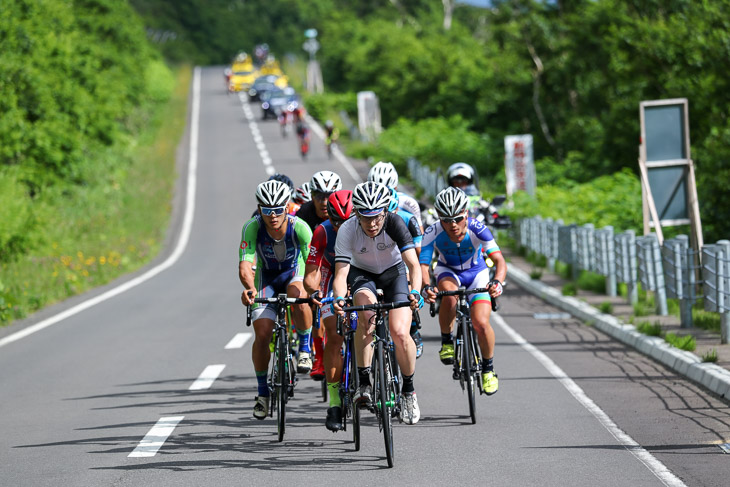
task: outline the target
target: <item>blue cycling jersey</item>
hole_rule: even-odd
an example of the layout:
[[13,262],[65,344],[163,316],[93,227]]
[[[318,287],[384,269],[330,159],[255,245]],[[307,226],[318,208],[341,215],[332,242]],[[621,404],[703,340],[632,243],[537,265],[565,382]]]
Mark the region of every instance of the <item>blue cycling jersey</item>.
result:
[[427,228],[424,234],[419,262],[423,265],[430,265],[435,248],[439,251],[438,262],[455,271],[460,271],[487,267],[481,253],[485,250],[489,256],[500,250],[489,229],[476,219],[468,218],[466,233],[460,242],[453,242],[443,228],[440,222],[435,223]]
[[395,212],[395,213],[403,219],[413,239],[414,247],[420,247],[422,242],[423,236],[420,228],[420,224],[416,216],[409,212],[400,208]]

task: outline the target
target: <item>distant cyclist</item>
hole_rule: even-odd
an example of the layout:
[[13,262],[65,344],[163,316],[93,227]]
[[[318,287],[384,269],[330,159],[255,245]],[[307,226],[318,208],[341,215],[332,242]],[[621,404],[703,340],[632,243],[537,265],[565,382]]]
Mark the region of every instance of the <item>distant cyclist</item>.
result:
[[[411,235],[402,219],[396,215],[387,211],[390,201],[390,191],[386,186],[373,182],[366,182],[356,186],[353,192],[353,204],[357,218],[351,218],[344,223],[338,232],[335,248],[335,273],[333,285],[333,295],[337,298],[332,309],[343,317],[342,300],[350,286],[355,305],[377,303],[376,290],[382,288],[385,302],[411,300],[411,308],[400,308],[389,311],[389,325],[397,359],[403,378],[400,419],[407,424],[416,424],[421,416],[414,385],[416,347],[408,332],[411,322],[412,310],[424,305],[419,290],[422,278]],[[360,384],[355,400],[360,407],[372,402],[372,388],[370,376],[370,367],[372,360],[372,312],[359,312],[358,325],[355,335],[356,351]],[[409,292],[406,274],[406,266],[413,281],[413,290]]]
[[[368,181],[373,181],[384,185],[390,188],[397,190],[399,180],[397,171],[392,163],[380,161],[371,168],[368,174]],[[398,192],[399,200],[399,207],[415,216],[422,231],[423,231],[423,225],[421,219],[421,213],[420,206],[416,200],[411,196],[403,192]]]
[[331,157],[332,151],[332,145],[337,143],[339,136],[339,131],[331,120],[327,120],[325,123],[325,140],[328,156]]
[[[329,219],[316,227],[311,243],[309,256],[306,263],[304,282],[305,289],[314,297],[314,293],[319,291],[321,297],[332,297],[332,284],[335,262],[335,245],[337,233],[340,227],[352,215],[352,191],[341,190],[333,193],[329,196],[327,203]],[[320,374],[327,382],[330,400],[325,425],[330,431],[339,431],[342,427],[342,413],[339,386],[343,363],[341,352],[343,337],[337,333],[335,317],[330,306],[323,306],[321,310],[321,321],[326,332],[327,340],[324,350],[324,361],[321,367],[315,362],[311,375]]]
[[[435,301],[435,291],[455,290],[462,286],[468,289],[489,288],[489,293],[472,294],[469,298],[471,318],[484,359],[482,366],[482,383],[484,391],[490,396],[498,391],[498,380],[493,363],[495,343],[495,335],[490,323],[491,299],[500,296],[507,268],[506,263],[497,244],[488,228],[478,221],[468,216],[468,197],[462,190],[450,186],[436,195],[435,205],[440,221],[428,227],[425,232],[420,259],[425,284],[427,284],[429,268],[434,251],[438,250],[439,256],[434,272],[437,284],[436,290],[428,285],[424,286],[424,295],[429,302]],[[439,356],[443,364],[452,364],[454,360],[454,348],[452,331],[456,313],[457,300],[455,296],[442,297],[439,314],[442,344]],[[488,268],[483,257],[483,249],[496,265],[495,279],[490,281]]]
[[[259,184],[256,191],[259,213],[244,224],[239,253],[239,277],[244,289],[241,298],[243,304],[253,308],[253,323],[255,338],[252,349],[252,357],[258,385],[258,393],[253,411],[254,418],[264,420],[268,414],[270,393],[267,383],[267,372],[271,353],[269,347],[272,337],[276,315],[274,305],[253,304],[254,297],[272,297],[284,292],[290,297],[306,297],[302,282],[312,234],[311,230],[305,222],[286,213],[291,194],[288,185],[279,181],[272,180]],[[299,337],[298,371],[305,374],[311,370],[311,349],[309,344],[312,322],[310,308],[306,305],[292,305],[292,315]],[[253,269],[254,259],[256,263],[255,274]]]

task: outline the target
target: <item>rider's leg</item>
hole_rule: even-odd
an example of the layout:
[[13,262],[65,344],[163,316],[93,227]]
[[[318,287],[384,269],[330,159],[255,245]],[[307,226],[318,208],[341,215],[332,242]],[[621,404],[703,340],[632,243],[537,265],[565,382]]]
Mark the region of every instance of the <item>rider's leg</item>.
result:
[[411,376],[415,372],[416,346],[409,334],[412,314],[411,308],[398,308],[389,311],[389,325],[392,339],[395,345],[396,357],[403,376]]
[[[299,337],[300,351],[310,351],[309,338],[312,328],[312,314],[311,307],[306,304],[300,304],[291,306],[292,315]],[[303,287],[302,280],[297,280],[289,283],[287,287],[287,295],[292,298],[308,297]]]
[[[442,337],[452,334],[458,300],[456,296],[442,296],[439,311],[439,321]],[[438,287],[439,291],[453,291],[458,289],[459,285],[454,277],[447,276],[442,278],[438,281]]]
[[260,318],[253,322],[255,337],[252,347],[252,358],[258,382],[258,396],[268,396],[269,392],[266,383],[267,372],[271,353],[269,347],[272,337],[274,326],[274,321],[269,318]]
[[[362,311],[358,313],[358,325],[355,334],[355,346],[357,362],[359,368],[370,367],[372,360],[373,351],[370,345],[373,341],[372,332],[374,328],[374,324],[371,319],[374,314],[372,311]],[[371,290],[365,288],[361,288],[354,294],[354,305],[360,305],[373,304],[377,302],[375,295]]]
[[341,353],[342,345],[345,338],[337,333],[336,319],[333,315],[322,319],[323,327],[326,331],[328,338],[324,351],[324,357],[325,379],[328,385],[330,394],[330,407],[340,405],[339,386],[343,365],[343,359]]
[[494,331],[490,324],[491,306],[491,302],[488,297],[473,301],[470,307],[472,322],[482,354],[485,359],[490,359],[494,357],[495,337]]

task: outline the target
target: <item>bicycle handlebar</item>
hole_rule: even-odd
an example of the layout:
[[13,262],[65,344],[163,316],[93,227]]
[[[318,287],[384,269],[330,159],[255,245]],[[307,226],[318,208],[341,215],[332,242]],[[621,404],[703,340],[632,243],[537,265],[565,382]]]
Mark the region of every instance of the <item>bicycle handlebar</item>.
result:
[[[262,304],[276,304],[280,303],[285,304],[313,304],[313,301],[311,297],[305,298],[291,298],[282,293],[275,297],[265,298],[255,298],[253,303]],[[251,326],[252,316],[252,309],[250,305],[246,306],[247,312],[246,326]],[[249,296],[254,293],[249,292]]]
[[[436,297],[447,296],[454,296],[469,295],[479,293],[488,293],[488,288],[476,288],[471,290],[467,290],[463,287],[460,287],[459,289],[451,291],[441,291],[436,293]],[[497,302],[497,298],[490,296],[492,312],[498,311],[499,307]],[[430,307],[430,314],[433,318],[435,315],[435,304],[431,302]]]
[[355,306],[351,306],[342,308],[344,312],[357,311],[369,311],[384,310],[388,310],[410,306],[412,301],[407,300],[405,301],[399,301],[388,303],[376,303],[364,305]]

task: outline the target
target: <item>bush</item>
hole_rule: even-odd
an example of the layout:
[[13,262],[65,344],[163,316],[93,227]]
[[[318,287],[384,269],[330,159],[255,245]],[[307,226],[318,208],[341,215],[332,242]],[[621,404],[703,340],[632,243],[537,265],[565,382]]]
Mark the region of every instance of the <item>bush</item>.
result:
[[701,358],[702,362],[707,363],[715,363],[719,360],[718,359],[717,349],[712,349],[702,354]]
[[639,322],[636,326],[637,331],[644,334],[648,336],[655,336],[657,337],[662,336],[662,329],[660,323],[657,322],[653,324],[647,321],[642,321],[644,322]]
[[311,94],[305,96],[304,102],[308,113],[317,120],[324,122],[325,120],[334,118],[334,115],[339,115],[340,110],[345,110],[353,121],[357,122],[357,95],[353,92],[347,93],[333,93]]
[[576,296],[577,294],[577,287],[575,283],[569,282],[571,283],[566,283],[562,288],[562,294],[566,296]]
[[667,333],[665,336],[665,341],[677,348],[683,350],[690,351],[694,351],[696,348],[696,341],[694,337],[690,334],[683,336],[679,336],[674,333]]
[[613,306],[611,302],[605,301],[600,304],[598,308],[602,313],[607,314],[611,314],[613,311]]

